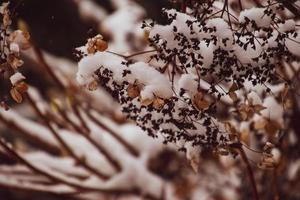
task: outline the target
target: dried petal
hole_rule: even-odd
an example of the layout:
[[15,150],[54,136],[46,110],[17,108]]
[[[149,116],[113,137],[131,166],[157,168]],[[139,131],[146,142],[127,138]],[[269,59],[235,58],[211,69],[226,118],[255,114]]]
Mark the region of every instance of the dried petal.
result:
[[158,110],[160,110],[164,105],[164,100],[160,98],[155,98],[153,101],[153,107]]
[[153,103],[154,100],[152,99],[144,99],[146,100],[142,100],[141,103],[142,106],[147,106]]
[[233,102],[236,102],[238,99],[236,92],[232,91],[228,93],[230,98],[231,98]]
[[194,103],[196,107],[200,110],[202,110],[206,109],[210,106],[210,102],[205,99],[204,98],[204,94],[200,92],[199,91],[196,95],[195,93],[194,99]]
[[127,93],[130,98],[135,98],[139,96],[140,94],[140,89],[138,85],[134,84],[129,84],[128,88],[127,89]]
[[93,91],[97,90],[98,86],[98,82],[95,80],[91,82],[90,82],[87,87],[89,89],[87,90]]
[[238,90],[238,85],[235,83],[233,83],[230,88],[229,91],[229,92],[233,92],[237,90]]
[[254,110],[255,113],[260,114],[260,110],[261,111],[265,109],[267,108],[259,104],[257,104],[253,106]]
[[22,94],[26,92],[28,89],[28,87],[27,83],[26,83],[23,81],[20,82],[15,86],[16,90]]
[[265,126],[264,128],[267,134],[271,135],[269,136],[274,136],[281,128],[280,124],[278,122],[273,120],[269,120]]
[[22,95],[16,88],[12,88],[10,91],[11,96],[17,103],[21,103],[23,99]]
[[8,62],[13,69],[16,70],[21,66],[22,66],[24,62],[20,59],[13,55],[9,55],[8,60]]

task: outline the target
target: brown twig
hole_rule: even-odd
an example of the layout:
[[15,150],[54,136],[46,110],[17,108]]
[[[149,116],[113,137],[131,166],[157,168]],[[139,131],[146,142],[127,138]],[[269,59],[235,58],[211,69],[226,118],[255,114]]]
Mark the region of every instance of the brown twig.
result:
[[78,109],[76,105],[73,105],[71,106],[77,117],[81,122],[81,124],[84,124],[86,128],[84,129],[86,130],[83,135],[100,153],[102,153],[109,162],[118,172],[121,171],[121,167],[119,163],[114,159],[112,157],[109,152],[92,138],[90,133],[91,133],[89,128],[87,126],[81,115],[79,110]]
[[121,137],[114,131],[99,120],[90,113],[90,110],[86,109],[85,110],[87,115],[91,120],[93,122],[101,128],[108,132],[110,134],[119,142],[133,155],[137,157],[139,156],[139,152],[132,146],[126,141]]
[[[40,174],[57,183],[62,183],[75,188],[76,189],[78,193],[89,192],[98,192],[106,194],[117,195],[140,195],[141,191],[140,190],[135,188],[130,190],[124,189],[119,189],[117,188],[113,189],[95,188],[84,186],[84,185],[71,182],[62,178],[57,177],[46,172],[36,167],[29,162],[16,152],[10,147],[2,140],[0,138],[0,146],[4,148],[7,152],[34,172]],[[157,198],[152,195],[146,193],[145,197],[150,199],[153,200],[158,200]]]
[[253,197],[255,200],[259,200],[259,197],[256,184],[253,171],[251,167],[250,163],[244,150],[242,146],[243,145],[239,143],[233,148],[236,148],[238,150],[243,161],[246,166],[247,172],[248,172],[248,176],[250,180],[251,185],[253,193]]
[[86,169],[92,173],[96,175],[100,178],[104,179],[108,179],[110,177],[107,175],[102,173],[88,165],[83,159],[79,158],[78,157],[73,151],[72,149],[61,137],[52,126],[50,122],[45,116],[39,109],[32,98],[31,99],[30,95],[26,94],[26,96],[30,104],[38,115],[43,121],[47,127],[60,144],[61,144],[70,156],[75,159],[77,163],[81,165]]
[[62,151],[58,147],[50,143],[35,136],[31,134],[16,123],[14,121],[6,119],[0,114],[0,121],[8,127],[13,129],[19,133],[20,133],[19,135],[24,138],[24,139],[29,141],[43,148],[44,150],[54,154],[58,154]]

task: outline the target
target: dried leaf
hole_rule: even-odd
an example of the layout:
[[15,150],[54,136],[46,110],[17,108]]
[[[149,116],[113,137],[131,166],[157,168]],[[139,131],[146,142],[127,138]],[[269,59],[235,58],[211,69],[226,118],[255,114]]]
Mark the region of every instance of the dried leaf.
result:
[[8,61],[8,62],[13,69],[16,70],[21,66],[22,66],[24,62],[22,60],[11,54],[10,56],[9,54]]
[[246,144],[249,145],[250,141],[250,135],[249,131],[245,129],[246,130],[241,131],[240,134],[240,140]]
[[229,122],[224,122],[223,125],[224,123],[224,127],[227,132],[234,135],[238,135],[236,134],[238,133],[235,127]]
[[26,83],[23,81],[20,82],[15,85],[16,90],[22,94],[26,92],[28,90],[28,86],[27,83]]
[[266,143],[263,148],[263,151],[268,152],[270,152],[272,148],[276,147],[274,146],[275,145],[269,142],[266,142]]
[[153,101],[153,107],[158,110],[160,110],[164,105],[164,100],[160,98],[155,98]]
[[230,92],[236,92],[234,91],[238,90],[238,85],[235,83],[233,83],[230,88],[229,91]]
[[142,100],[141,103],[142,106],[147,106],[153,103],[154,100],[152,99],[144,99],[146,100]]
[[243,103],[239,105],[238,112],[240,116],[240,118],[244,121],[245,121],[253,117],[254,115],[254,109],[250,106],[247,104]]
[[263,130],[265,127],[267,123],[267,120],[265,119],[261,119],[254,122],[254,128],[257,130]]
[[236,92],[232,91],[231,91],[228,93],[230,98],[231,98],[233,102],[236,102],[238,99]]
[[106,43],[104,40],[98,39],[97,41],[96,39],[96,44],[95,44],[98,51],[102,52],[106,50],[108,47],[107,41]]
[[225,148],[218,148],[217,154],[218,153],[220,155],[225,156],[229,155],[229,150]]
[[108,47],[108,45],[106,41],[104,41],[102,36],[101,35],[96,35],[94,38],[90,38],[88,41],[87,46],[87,50],[89,54],[93,54],[98,51],[102,52],[106,50]]
[[95,80],[93,80],[93,81],[89,83],[87,87],[89,91],[93,91],[97,90],[98,86],[98,82]]
[[127,89],[127,93],[130,98],[135,98],[139,96],[140,94],[140,89],[138,85],[134,84],[129,84],[128,88]]
[[195,93],[194,99],[194,103],[196,107],[200,110],[202,110],[206,109],[210,106],[210,102],[208,101],[204,98],[204,94],[200,92],[199,91],[196,95]]
[[268,120],[264,128],[267,134],[270,134],[268,135],[273,136],[281,129],[281,125],[276,121],[272,120]]
[[21,103],[23,99],[22,95],[16,88],[12,88],[10,91],[11,96],[17,103]]
[[254,111],[255,113],[260,114],[260,110],[261,111],[265,109],[267,108],[259,104],[255,104],[257,105],[253,105]]

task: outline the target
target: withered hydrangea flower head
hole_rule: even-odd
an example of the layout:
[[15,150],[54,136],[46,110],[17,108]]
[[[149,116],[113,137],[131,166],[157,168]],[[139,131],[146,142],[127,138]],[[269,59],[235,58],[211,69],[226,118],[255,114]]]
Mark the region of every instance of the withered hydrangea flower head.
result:
[[[299,52],[294,49],[300,44],[298,30],[293,19],[285,19],[280,14],[284,8],[279,2],[267,1],[259,8],[255,7],[242,10],[231,6],[228,2],[221,8],[209,1],[200,3],[187,4],[185,9],[181,12],[174,9],[163,11],[169,23],[165,25],[144,22],[143,26],[146,30],[149,43],[156,53],[150,57],[149,62],[130,60],[131,56],[124,56],[108,51],[99,50],[89,51],[89,45],[79,48],[82,57],[77,75],[77,79],[80,84],[87,86],[96,80],[120,102],[123,112],[151,136],[156,137],[159,133],[163,136],[166,142],[173,142],[184,148],[187,143],[203,148],[216,149],[224,149],[231,144],[239,142],[240,137],[232,137],[232,131],[228,131],[228,124],[225,120],[232,119],[239,122],[247,121],[256,123],[258,119],[265,118],[268,111],[267,102],[262,102],[260,98],[270,95],[272,86],[280,84],[291,84],[287,80],[283,79],[278,69],[284,64],[299,60]],[[226,106],[229,111],[226,118],[222,117],[218,108]],[[162,65],[160,66],[150,64],[154,60]],[[257,85],[264,89],[256,92]],[[282,126],[273,129],[276,133]]]

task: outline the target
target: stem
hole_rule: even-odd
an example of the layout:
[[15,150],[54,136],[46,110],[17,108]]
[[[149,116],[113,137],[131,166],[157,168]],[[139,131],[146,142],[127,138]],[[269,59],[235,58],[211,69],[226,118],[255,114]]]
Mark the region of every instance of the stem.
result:
[[46,117],[40,110],[37,106],[33,99],[31,98],[29,94],[26,95],[26,96],[30,104],[35,111],[38,115],[43,121],[46,126],[53,135],[61,145],[72,158],[79,164],[85,168],[85,169],[99,177],[101,179],[106,179],[106,181],[109,177],[109,176],[100,172],[89,165],[87,164],[85,160],[78,157],[73,151],[73,150],[64,140],[52,126],[50,122]]
[[136,157],[140,156],[139,155],[139,154],[138,150],[137,150],[121,137],[113,130],[103,123],[98,119],[92,115],[93,114],[89,112],[91,111],[87,109],[85,111],[86,114],[91,120],[93,122],[101,128],[106,131],[110,134],[119,142],[126,148],[128,152],[129,152]]

